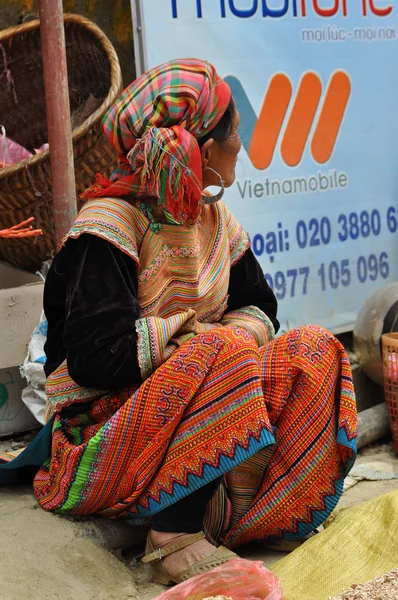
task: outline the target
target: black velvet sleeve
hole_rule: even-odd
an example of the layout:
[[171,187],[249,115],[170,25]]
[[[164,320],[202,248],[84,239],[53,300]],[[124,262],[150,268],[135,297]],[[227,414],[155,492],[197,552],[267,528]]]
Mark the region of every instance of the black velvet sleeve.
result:
[[251,305],[258,307],[269,317],[273,324],[276,332],[279,330],[280,325],[277,319],[277,300],[272,290],[264,277],[263,271],[251,249],[249,248],[238,262],[232,267],[230,272],[229,295],[227,310],[229,311],[234,310]]
[[[141,316],[137,296],[138,283],[136,266],[133,260],[107,241],[95,236],[85,234],[74,240],[69,240],[66,245],[56,256],[47,277],[44,294],[44,308],[48,322],[48,333],[45,349],[47,357],[45,368],[47,377],[67,358],[70,375],[81,386],[107,390],[122,389],[142,382],[137,357],[137,337],[134,322]],[[227,311],[254,304],[268,315],[277,330],[279,326],[276,316],[277,302],[263,275],[261,268],[250,248],[230,272],[229,297]]]
[[119,389],[142,383],[137,359],[137,341],[135,327],[135,321],[140,315],[137,293],[138,284],[135,264],[133,260],[109,243],[98,237],[86,234],[74,241],[73,255],[74,259],[69,261],[65,298],[65,316],[62,342],[65,349],[70,376],[81,386],[107,390]]

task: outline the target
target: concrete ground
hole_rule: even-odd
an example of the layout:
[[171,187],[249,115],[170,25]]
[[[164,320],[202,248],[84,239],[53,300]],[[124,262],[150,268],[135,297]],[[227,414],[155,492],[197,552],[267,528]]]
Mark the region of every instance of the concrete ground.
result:
[[30,489],[16,487],[11,489],[2,489],[0,493],[0,537],[2,550],[1,557],[0,596],[2,600],[139,600],[139,596],[132,572],[112,554],[87,537],[81,525],[45,512],[39,508]]
[[[106,528],[100,531],[91,520],[78,522],[46,513],[39,508],[29,488],[23,487],[0,489],[0,536],[2,551],[1,559],[0,600],[151,600],[162,591],[162,587],[151,583],[148,570],[139,561],[138,555],[142,550],[142,544],[126,552],[111,552],[105,548],[130,545],[126,539],[126,530],[117,533]],[[339,504],[339,509],[352,506],[393,490],[398,490],[398,479],[378,481],[361,481],[345,492]],[[359,465],[371,461],[374,467],[383,460],[391,466],[391,470],[398,476],[398,461],[389,446],[378,446],[362,451]],[[242,557],[264,561],[265,565],[269,566],[285,554],[267,551],[257,546],[242,548],[239,553]],[[132,535],[131,541],[136,544],[139,540]]]

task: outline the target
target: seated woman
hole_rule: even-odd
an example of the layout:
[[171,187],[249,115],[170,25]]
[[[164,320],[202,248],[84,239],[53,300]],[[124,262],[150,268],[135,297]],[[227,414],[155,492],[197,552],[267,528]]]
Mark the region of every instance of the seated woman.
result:
[[[129,86],[104,118],[103,133],[120,155],[120,165],[109,180],[99,175],[94,185],[83,194],[86,202],[54,260],[46,281],[44,304],[49,327],[46,348],[47,396],[52,425],[51,455],[35,476],[34,491],[42,508],[62,514],[89,515],[151,522],[144,561],[151,564],[156,581],[163,583],[179,582],[235,557],[230,549],[255,539],[271,545],[283,540],[301,540],[322,523],[336,505],[355,455],[356,409],[349,364],[342,345],[327,331],[317,326],[299,327],[274,340],[278,328],[277,303],[250,248],[249,238],[220,199],[223,191],[233,183],[240,142],[238,133],[239,117],[228,87],[208,62],[193,59],[172,61],[149,71]],[[203,191],[212,184],[222,187],[219,195],[211,196]]]

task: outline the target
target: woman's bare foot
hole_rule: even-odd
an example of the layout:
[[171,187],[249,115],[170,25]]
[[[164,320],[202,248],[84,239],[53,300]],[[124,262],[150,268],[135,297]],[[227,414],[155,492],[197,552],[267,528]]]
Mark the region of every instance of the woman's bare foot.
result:
[[[210,543],[206,539],[202,539],[162,559],[164,566],[171,577],[176,577],[181,573],[187,569],[193,564],[212,554],[217,548]],[[174,542],[180,542],[193,534],[182,534],[158,532],[151,530],[150,534],[152,543],[155,549],[168,545]]]

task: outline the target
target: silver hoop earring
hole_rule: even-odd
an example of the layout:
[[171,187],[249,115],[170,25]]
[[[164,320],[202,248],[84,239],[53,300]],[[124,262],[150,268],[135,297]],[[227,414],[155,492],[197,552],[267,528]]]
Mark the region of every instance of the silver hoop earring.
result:
[[221,189],[220,190],[216,195],[212,195],[210,194],[208,195],[202,194],[202,203],[205,204],[213,204],[219,201],[223,197],[225,188],[225,183],[219,173],[210,167],[206,167],[205,170],[210,170],[218,176],[220,180],[220,185]]

